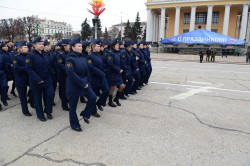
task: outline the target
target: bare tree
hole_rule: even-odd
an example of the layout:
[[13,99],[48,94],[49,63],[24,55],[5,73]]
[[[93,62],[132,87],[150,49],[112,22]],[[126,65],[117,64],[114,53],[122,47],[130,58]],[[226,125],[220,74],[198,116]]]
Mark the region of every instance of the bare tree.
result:
[[12,31],[15,31],[12,33],[15,33],[15,39],[18,41],[25,40],[25,29],[23,24],[21,18],[17,18],[19,19],[15,19],[13,23],[13,26]]
[[1,20],[0,21],[0,37],[7,40],[11,41],[11,28],[9,22],[9,20],[7,19],[3,19]]
[[21,19],[25,30],[26,35],[28,35],[28,38],[30,42],[32,38],[32,37],[36,36],[38,34],[39,22],[34,16],[27,16],[29,17],[24,17]]
[[9,18],[11,19],[4,19],[0,20],[0,38],[1,38],[14,42],[14,40],[18,40],[17,41],[24,38],[25,35],[23,26],[20,20],[21,19],[15,19]]

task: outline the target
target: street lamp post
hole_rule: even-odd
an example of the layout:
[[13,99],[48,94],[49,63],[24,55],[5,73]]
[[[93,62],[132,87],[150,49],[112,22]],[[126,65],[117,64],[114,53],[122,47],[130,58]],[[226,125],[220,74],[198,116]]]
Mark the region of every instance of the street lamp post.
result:
[[95,16],[94,19],[92,19],[95,30],[95,39],[97,39],[97,23],[99,18],[97,17],[99,16]]
[[122,40],[122,25],[123,27],[122,23],[123,25],[122,20],[122,11],[121,14],[121,42]]

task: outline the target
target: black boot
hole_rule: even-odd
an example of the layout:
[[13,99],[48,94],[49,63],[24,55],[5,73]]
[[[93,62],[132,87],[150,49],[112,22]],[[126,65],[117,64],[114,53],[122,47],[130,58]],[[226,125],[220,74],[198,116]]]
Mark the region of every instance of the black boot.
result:
[[12,90],[11,93],[14,97],[18,97],[15,92],[16,91]]
[[34,109],[35,109],[35,107],[34,103],[30,102],[30,107]]
[[120,97],[119,98],[123,100],[127,100],[127,99],[124,94],[120,94]]
[[8,106],[8,105],[7,101],[2,101],[2,102],[4,106]]
[[121,106],[120,102],[119,101],[121,92],[117,91],[116,97],[114,99],[114,103],[115,101],[117,105],[120,106]]
[[62,105],[62,109],[66,111],[69,111],[69,109],[67,101],[63,101]]
[[69,107],[65,106],[67,107],[63,107],[61,108],[65,111],[69,111]]
[[109,100],[108,105],[111,107],[116,107],[116,106],[113,102],[113,96],[111,95],[109,95]]
[[2,105],[0,103],[0,111],[2,111]]
[[85,96],[80,96],[80,102],[83,103],[87,103],[87,102],[84,97]]
[[103,111],[103,108],[100,104],[96,103],[97,108],[101,111]]

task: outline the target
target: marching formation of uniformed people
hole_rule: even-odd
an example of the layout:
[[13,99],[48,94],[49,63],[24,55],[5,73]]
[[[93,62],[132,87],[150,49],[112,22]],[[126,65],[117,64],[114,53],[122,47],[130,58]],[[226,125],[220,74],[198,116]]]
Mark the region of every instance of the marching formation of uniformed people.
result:
[[[76,111],[78,106],[79,98],[81,103],[86,103],[85,107],[80,114],[85,123],[89,124],[91,116],[99,118],[98,110],[104,111],[106,105],[113,107],[122,106],[121,99],[126,100],[130,94],[134,95],[148,83],[152,70],[149,47],[149,43],[143,41],[138,43],[135,41],[127,41],[123,43],[122,41],[114,40],[107,42],[94,39],[90,41],[82,41],[78,38],[73,40],[67,39],[63,39],[52,47],[48,40],[44,40],[40,37],[35,37],[30,43],[24,42],[13,43],[1,41],[0,46],[0,97],[3,105],[7,106],[10,99],[8,96],[8,81],[13,81],[12,87],[9,93],[16,97],[15,89],[16,87],[21,104],[22,114],[26,116],[32,116],[30,111],[31,107],[35,109],[37,118],[43,122],[49,119],[53,119],[53,109],[56,89],[58,86],[59,97],[62,110],[69,111],[69,121],[72,129],[79,132],[82,131]],[[3,107],[0,103],[0,111]]]

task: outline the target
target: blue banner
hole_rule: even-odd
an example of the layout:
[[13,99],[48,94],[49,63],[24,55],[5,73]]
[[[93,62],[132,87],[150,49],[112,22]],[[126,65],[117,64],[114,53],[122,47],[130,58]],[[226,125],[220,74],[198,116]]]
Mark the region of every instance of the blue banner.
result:
[[244,40],[240,40],[236,38],[234,38],[217,33],[209,31],[203,29],[199,29],[197,30],[179,35],[168,38],[161,41],[162,44],[177,44],[181,43],[188,44],[205,44],[212,45],[210,44],[227,45],[244,45],[245,43],[245,41]]

